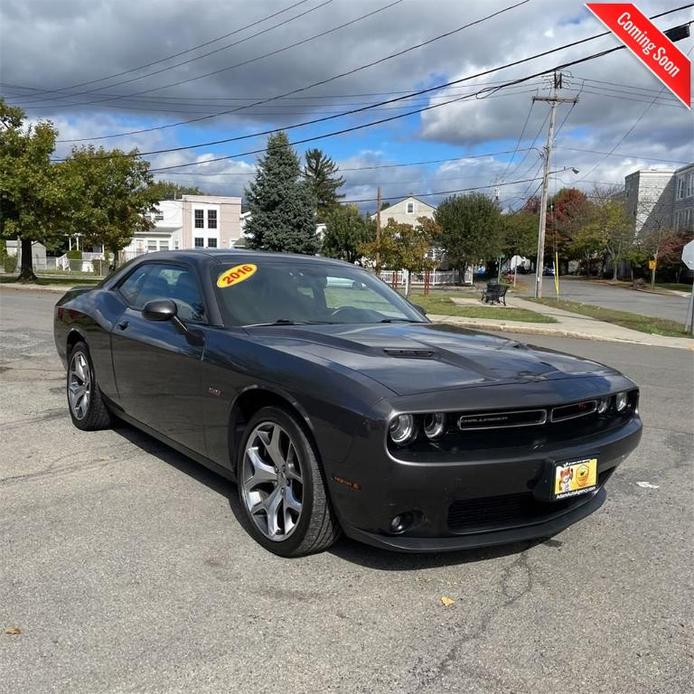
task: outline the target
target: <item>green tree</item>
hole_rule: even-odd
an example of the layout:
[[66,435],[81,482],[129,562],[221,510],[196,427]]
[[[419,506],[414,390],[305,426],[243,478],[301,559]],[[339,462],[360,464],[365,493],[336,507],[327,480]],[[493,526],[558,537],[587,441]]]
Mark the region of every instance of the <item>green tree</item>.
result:
[[174,182],[162,180],[163,181],[156,181],[153,185],[157,192],[159,200],[170,200],[179,198],[183,195],[204,195],[205,193],[196,186],[181,185]]
[[496,202],[484,194],[477,193],[448,197],[435,211],[435,220],[442,230],[437,244],[445,251],[449,264],[463,274],[468,266],[483,260],[497,257],[501,253],[503,245],[503,228],[500,210]]
[[357,263],[363,255],[359,250],[360,246],[373,240],[375,233],[375,222],[360,215],[356,206],[350,205],[337,205],[326,214],[326,228],[323,240],[322,252],[324,255],[344,260],[351,263]]
[[571,243],[572,237],[588,220],[590,212],[590,206],[586,194],[575,188],[561,188],[550,200],[547,217],[545,250],[547,255],[553,255],[557,251],[561,257],[572,257],[572,248]]
[[610,258],[613,274],[613,280],[617,279],[619,263],[626,258],[629,253],[629,248],[634,244],[635,238],[633,226],[626,209],[623,197],[614,195],[617,191],[610,188],[604,189],[595,188],[587,213],[587,221],[574,236],[580,240],[590,238],[594,239],[594,253],[601,253]]
[[320,240],[317,236],[313,197],[308,186],[301,178],[301,171],[299,158],[291,147],[285,133],[281,132],[268,137],[266,154],[259,161],[255,180],[250,183],[245,192],[251,216],[246,226],[246,234],[252,248],[274,251],[316,254],[320,247]]
[[426,256],[440,233],[440,229],[434,221],[424,217],[420,217],[416,226],[398,223],[391,218],[386,226],[382,228],[379,239],[362,244],[359,248],[361,254],[373,259],[378,256],[384,265],[395,270],[403,269],[407,272],[406,295],[409,296],[410,286],[410,276],[412,272],[420,272],[435,267],[435,262]]
[[511,214],[501,215],[503,239],[503,255],[508,258],[518,255],[528,258],[534,259],[536,255],[539,219],[539,215],[523,210]]
[[117,262],[118,252],[129,243],[135,233],[149,230],[153,225],[146,214],[154,211],[156,203],[159,199],[159,192],[149,171],[149,162],[138,156],[136,150],[127,153],[117,149],[109,150],[88,146],[74,149],[64,164],[65,178],[71,201],[71,210],[69,216],[69,232],[82,234],[88,244],[103,244],[105,250],[113,255],[114,262]]
[[327,215],[345,195],[337,192],[344,183],[344,178],[338,175],[339,170],[334,161],[318,148],[306,150],[305,155],[304,177],[313,195],[317,210],[317,221],[322,222],[326,221]]
[[33,269],[32,246],[33,242],[41,242],[49,246],[58,242],[63,233],[62,224],[66,206],[60,167],[49,160],[54,150],[57,132],[51,122],[40,122],[34,125],[24,126],[25,113],[20,109],[8,105],[0,98],[0,236],[4,239],[19,239],[21,252],[20,281],[34,281],[36,277]]

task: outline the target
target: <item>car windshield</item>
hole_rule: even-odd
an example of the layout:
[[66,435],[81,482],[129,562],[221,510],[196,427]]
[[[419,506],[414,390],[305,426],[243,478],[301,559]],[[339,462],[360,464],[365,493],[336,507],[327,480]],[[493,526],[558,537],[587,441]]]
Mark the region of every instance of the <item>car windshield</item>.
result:
[[246,326],[308,324],[350,324],[404,322],[426,322],[425,318],[406,300],[380,280],[360,268],[320,262],[296,262],[256,259],[255,261],[234,265],[212,265],[212,279],[216,287],[226,322],[234,326]]

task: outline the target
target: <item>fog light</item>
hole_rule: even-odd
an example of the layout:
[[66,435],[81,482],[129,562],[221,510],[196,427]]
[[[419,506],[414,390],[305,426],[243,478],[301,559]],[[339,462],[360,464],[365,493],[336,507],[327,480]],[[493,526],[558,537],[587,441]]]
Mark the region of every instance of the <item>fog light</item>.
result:
[[394,517],[390,524],[391,533],[398,534],[405,532],[413,523],[415,519],[415,515],[411,512],[405,512]]
[[389,426],[389,434],[392,441],[398,445],[403,445],[413,438],[416,432],[414,422],[414,417],[410,414],[402,414],[394,417]]
[[615,406],[617,412],[621,412],[627,407],[628,401],[628,397],[626,392],[618,392],[615,398]]
[[599,401],[597,409],[598,414],[603,414],[607,411],[609,404],[609,400],[608,398],[604,398]]
[[446,424],[446,417],[444,413],[432,413],[424,416],[424,421],[423,428],[426,436],[430,439],[435,439],[439,437],[444,433]]

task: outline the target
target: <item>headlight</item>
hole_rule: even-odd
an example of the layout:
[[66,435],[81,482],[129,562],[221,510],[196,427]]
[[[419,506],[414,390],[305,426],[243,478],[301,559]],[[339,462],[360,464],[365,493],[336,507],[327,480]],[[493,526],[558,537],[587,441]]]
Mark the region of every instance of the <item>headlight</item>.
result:
[[398,445],[403,445],[413,438],[416,432],[415,428],[414,417],[410,414],[402,414],[394,417],[389,426],[389,434],[392,441]]
[[598,414],[604,414],[607,410],[609,406],[609,398],[604,398],[599,401],[597,409]]
[[432,413],[424,416],[423,423],[424,434],[430,439],[435,439],[439,437],[444,433],[446,424],[446,417],[444,413]]
[[625,392],[618,392],[615,397],[615,406],[617,412],[621,412],[627,407],[628,403],[628,394]]

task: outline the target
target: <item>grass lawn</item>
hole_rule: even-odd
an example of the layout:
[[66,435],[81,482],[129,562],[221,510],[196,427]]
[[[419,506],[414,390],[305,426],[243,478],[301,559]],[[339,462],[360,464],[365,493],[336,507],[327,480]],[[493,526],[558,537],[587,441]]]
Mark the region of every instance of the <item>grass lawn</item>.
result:
[[646,316],[633,313],[603,308],[601,307],[568,300],[552,298],[544,298],[542,299],[528,299],[533,301],[575,313],[592,317],[603,321],[646,333],[674,337],[687,337],[683,325],[674,321]]
[[423,307],[429,314],[433,314],[473,318],[481,318],[523,322],[536,323],[557,323],[555,319],[529,310],[509,307],[485,305],[481,303],[477,305],[464,306],[453,303],[452,298],[459,298],[462,294],[434,291],[426,295],[419,293],[411,293],[410,301]]
[[692,285],[683,283],[656,283],[656,287],[658,288],[677,291],[690,292],[692,291]]
[[[100,279],[91,278],[87,275],[80,277],[44,277],[38,276],[36,282],[32,283],[26,283],[26,286],[38,285],[42,286],[49,285],[65,285],[66,287],[79,286],[91,286],[96,284]],[[6,275],[0,277],[0,284],[18,284],[17,277]]]

